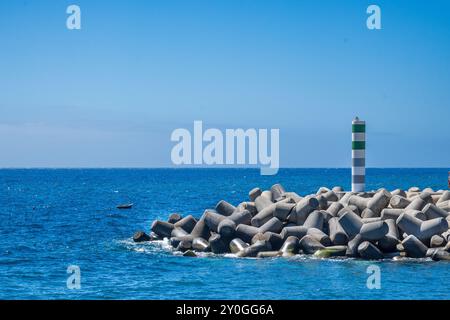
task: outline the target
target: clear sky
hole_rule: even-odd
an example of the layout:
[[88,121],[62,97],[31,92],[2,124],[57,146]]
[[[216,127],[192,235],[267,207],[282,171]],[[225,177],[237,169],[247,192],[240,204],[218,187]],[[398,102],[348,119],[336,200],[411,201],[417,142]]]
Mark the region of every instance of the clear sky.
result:
[[[374,167],[449,167],[450,161],[450,1],[385,1],[215,0],[89,1],[88,0],[0,1],[0,167],[141,167],[170,166],[171,131],[183,127],[192,129],[194,120],[202,120],[205,127],[228,128],[280,128],[280,163],[282,167],[350,167],[351,120],[356,115],[367,121],[367,165]],[[366,26],[366,7],[371,4],[380,5],[382,14],[382,30],[368,30]],[[74,3],[81,7],[81,30],[67,30],[66,25],[66,7]]]

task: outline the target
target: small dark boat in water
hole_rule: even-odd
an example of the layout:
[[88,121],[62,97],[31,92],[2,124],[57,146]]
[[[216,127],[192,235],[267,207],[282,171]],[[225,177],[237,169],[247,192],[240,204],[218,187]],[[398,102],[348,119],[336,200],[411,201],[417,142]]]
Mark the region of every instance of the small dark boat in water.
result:
[[130,204],[122,204],[117,206],[117,209],[131,209],[133,205],[133,203],[128,203]]

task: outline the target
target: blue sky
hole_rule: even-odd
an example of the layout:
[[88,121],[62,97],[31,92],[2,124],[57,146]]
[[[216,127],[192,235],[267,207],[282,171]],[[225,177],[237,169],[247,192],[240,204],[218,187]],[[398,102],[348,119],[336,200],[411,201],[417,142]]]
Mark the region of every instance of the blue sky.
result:
[[[280,128],[280,162],[282,167],[348,167],[350,163],[351,120],[356,114],[367,121],[367,165],[374,167],[448,167],[450,159],[450,1],[254,1],[246,0],[172,1],[51,1],[0,1],[0,167],[141,167],[170,166],[171,132],[180,127],[192,129],[193,120],[202,120],[205,127],[226,128]],[[380,5],[382,14],[382,30],[367,30],[366,25],[366,7],[371,4]],[[66,7],[71,4],[80,5],[82,14],[82,30],[66,29]]]

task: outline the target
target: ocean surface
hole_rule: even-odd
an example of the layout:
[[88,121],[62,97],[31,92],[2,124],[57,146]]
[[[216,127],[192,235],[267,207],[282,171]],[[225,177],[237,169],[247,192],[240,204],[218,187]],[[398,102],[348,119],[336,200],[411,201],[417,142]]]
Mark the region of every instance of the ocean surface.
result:
[[[288,259],[242,259],[230,257],[210,257],[190,258],[174,255],[163,242],[148,244],[134,244],[131,237],[135,231],[141,229],[148,232],[153,219],[165,219],[173,212],[199,217],[206,208],[212,208],[221,198],[235,204],[247,199],[249,190],[256,186],[267,188],[279,181],[288,190],[302,194],[315,192],[320,186],[342,185],[347,191],[350,186],[350,169],[283,169],[275,176],[260,176],[258,169],[32,169],[0,170],[0,299],[450,299],[450,263],[425,260],[389,261],[368,262],[355,259],[316,259],[300,256]],[[367,169],[367,189],[376,189],[383,186],[390,189],[414,186],[447,189],[448,169]],[[381,271],[381,289],[367,289],[367,267],[376,264]],[[79,266],[81,273],[81,289],[67,289],[68,265]],[[136,204],[131,210],[117,210],[116,205],[129,202]]]

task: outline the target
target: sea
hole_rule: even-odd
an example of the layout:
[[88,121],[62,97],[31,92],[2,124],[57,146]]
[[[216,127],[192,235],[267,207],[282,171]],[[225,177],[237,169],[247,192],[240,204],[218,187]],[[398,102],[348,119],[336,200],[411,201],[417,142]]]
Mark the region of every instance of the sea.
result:
[[[132,241],[132,234],[139,229],[148,232],[154,219],[166,220],[172,212],[200,217],[205,209],[214,207],[219,200],[224,199],[236,205],[248,199],[248,191],[255,187],[268,188],[275,183],[280,183],[289,191],[294,191],[301,195],[316,192],[320,186],[350,188],[351,173],[349,169],[281,169],[276,176],[261,176],[258,169],[191,168],[186,169],[0,169],[0,299],[363,299],[450,299],[450,262],[433,262],[429,259],[392,261],[365,261],[358,259],[322,259],[299,255],[289,258],[237,258],[232,255],[214,256],[184,257],[171,250],[165,241],[137,244]],[[425,169],[415,168],[394,169],[368,168],[366,178],[368,190],[418,187],[422,188],[447,189],[448,168]],[[132,209],[120,210],[115,207],[124,203],[134,203]],[[373,286],[374,269],[379,276],[377,285]]]

